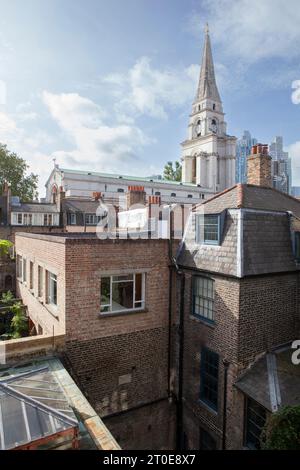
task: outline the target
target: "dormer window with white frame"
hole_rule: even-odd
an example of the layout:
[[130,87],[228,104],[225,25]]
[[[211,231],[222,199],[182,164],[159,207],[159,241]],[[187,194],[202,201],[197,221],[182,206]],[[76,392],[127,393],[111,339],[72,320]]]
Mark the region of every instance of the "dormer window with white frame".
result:
[[221,245],[221,240],[224,222],[225,216],[225,211],[220,214],[196,214],[196,243],[200,244],[211,245]]

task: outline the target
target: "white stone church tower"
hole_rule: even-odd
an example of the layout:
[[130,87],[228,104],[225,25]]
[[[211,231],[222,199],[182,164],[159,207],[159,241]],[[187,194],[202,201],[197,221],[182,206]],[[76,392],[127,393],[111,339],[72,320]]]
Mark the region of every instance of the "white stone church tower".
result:
[[182,143],[182,183],[194,183],[206,188],[210,189],[214,192],[219,192],[235,184],[235,168],[236,146],[236,138],[226,134],[226,125],[221,100],[216,83],[214,69],[208,26],[206,26],[204,48],[200,75],[198,87],[195,99],[193,104],[188,127],[188,139]]

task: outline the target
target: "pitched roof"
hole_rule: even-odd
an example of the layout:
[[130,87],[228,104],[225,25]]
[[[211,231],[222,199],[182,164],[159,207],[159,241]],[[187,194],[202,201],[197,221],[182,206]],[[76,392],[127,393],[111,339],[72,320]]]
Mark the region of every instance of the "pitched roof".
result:
[[196,206],[195,211],[200,207],[203,206],[205,213],[217,213],[229,208],[243,208],[264,210],[280,212],[292,212],[295,216],[300,217],[300,200],[284,193],[274,188],[245,184],[237,184],[230,188],[229,188]]
[[299,366],[293,364],[291,360],[292,348],[288,347],[265,355],[254,363],[237,382],[235,386],[248,396],[270,411],[274,411],[283,406],[294,406],[300,404],[300,370]]
[[16,205],[12,205],[12,211],[17,212],[38,213],[58,213],[59,209],[57,208],[56,204],[46,203],[33,202],[29,203],[21,203]]
[[77,199],[75,200],[69,199],[65,199],[62,203],[62,211],[78,212],[95,214],[98,208],[99,208],[100,202],[95,200],[81,200]]

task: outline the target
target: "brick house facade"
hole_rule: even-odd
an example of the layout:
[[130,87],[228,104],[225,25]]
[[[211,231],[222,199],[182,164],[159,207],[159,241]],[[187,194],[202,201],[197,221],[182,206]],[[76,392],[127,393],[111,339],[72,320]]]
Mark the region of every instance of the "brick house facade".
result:
[[[175,419],[174,404],[170,402],[170,377],[174,373],[169,362],[170,337],[173,321],[170,317],[169,298],[169,246],[167,240],[100,240],[94,236],[81,234],[39,235],[19,233],[16,237],[16,255],[26,261],[26,281],[18,280],[17,289],[37,330],[48,334],[66,332],[66,342],[64,358],[73,375],[96,410],[118,437],[120,445],[131,448],[173,448],[175,436]],[[112,276],[129,276],[142,272],[145,280],[144,306],[136,311],[124,313],[101,313],[100,296],[102,279]],[[53,306],[48,302],[47,272],[55,275],[57,284],[57,305]],[[43,270],[43,296],[39,298],[39,269]],[[160,424],[161,433],[158,441],[156,429],[157,420]],[[29,286],[30,269],[33,269],[33,287]]]

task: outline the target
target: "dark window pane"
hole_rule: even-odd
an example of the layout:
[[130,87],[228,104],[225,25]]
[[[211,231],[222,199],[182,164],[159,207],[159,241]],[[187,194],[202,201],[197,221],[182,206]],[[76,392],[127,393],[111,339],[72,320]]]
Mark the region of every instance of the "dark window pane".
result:
[[135,300],[136,302],[140,302],[142,299],[142,274],[136,274],[135,277]]
[[251,448],[260,449],[260,439],[261,433],[266,421],[266,410],[252,399],[248,398],[247,401],[246,424],[246,445]]
[[115,311],[125,309],[133,309],[133,281],[123,281],[121,282],[113,283],[112,292],[112,310]]
[[211,407],[216,410],[218,405],[218,389],[219,357],[216,353],[205,348],[203,348],[201,356],[201,375],[200,394],[200,398]]

